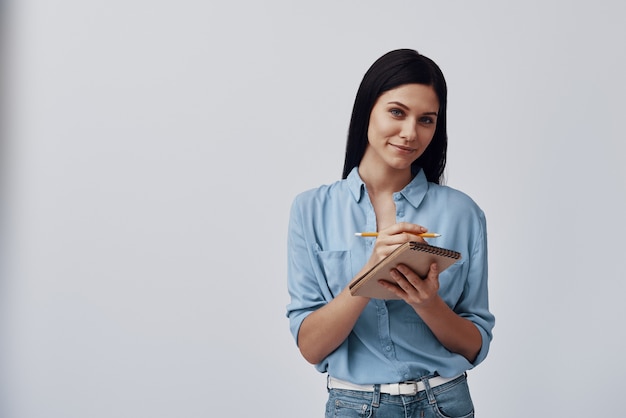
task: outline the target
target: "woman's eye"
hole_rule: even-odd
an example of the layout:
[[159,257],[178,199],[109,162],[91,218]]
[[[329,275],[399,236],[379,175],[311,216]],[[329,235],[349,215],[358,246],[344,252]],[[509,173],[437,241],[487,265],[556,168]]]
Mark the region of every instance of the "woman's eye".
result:
[[391,109],[390,112],[394,117],[399,117],[403,115],[403,112],[399,109]]
[[433,118],[429,117],[423,117],[421,118],[420,119],[420,123],[425,124],[430,124],[434,123],[434,122]]

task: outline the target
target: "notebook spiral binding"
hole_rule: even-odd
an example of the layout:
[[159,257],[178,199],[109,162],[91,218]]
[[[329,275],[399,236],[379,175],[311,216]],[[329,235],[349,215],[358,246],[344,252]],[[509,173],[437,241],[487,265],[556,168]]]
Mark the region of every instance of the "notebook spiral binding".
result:
[[446,256],[455,259],[460,259],[461,255],[460,253],[453,250],[446,249],[438,247],[423,243],[411,241],[410,244],[410,249],[428,253]]

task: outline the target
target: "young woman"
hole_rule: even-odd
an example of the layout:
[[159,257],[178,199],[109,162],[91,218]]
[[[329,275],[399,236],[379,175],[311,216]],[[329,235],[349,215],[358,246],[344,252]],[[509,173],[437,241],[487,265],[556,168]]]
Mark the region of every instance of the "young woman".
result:
[[[442,72],[433,61],[413,50],[401,49],[382,55],[367,71],[357,92],[349,129],[342,180],[299,194],[292,204],[288,235],[288,287],[291,298],[287,310],[291,331],[304,358],[328,376],[329,399],[326,406],[326,417],[473,417],[474,410],[466,379],[466,372],[484,360],[488,352],[495,320],[488,307],[486,222],[483,211],[465,194],[441,184],[446,161],[447,142],[446,119],[447,88]],[[347,285],[353,278],[362,274],[406,241],[426,242],[420,234],[428,231],[439,233],[441,237],[428,239],[430,244],[461,252],[462,259],[439,274],[434,263],[426,277],[419,277],[403,264],[389,271],[390,283],[383,284],[401,300],[379,300],[351,295]],[[356,237],[355,232],[378,231],[377,238]]]

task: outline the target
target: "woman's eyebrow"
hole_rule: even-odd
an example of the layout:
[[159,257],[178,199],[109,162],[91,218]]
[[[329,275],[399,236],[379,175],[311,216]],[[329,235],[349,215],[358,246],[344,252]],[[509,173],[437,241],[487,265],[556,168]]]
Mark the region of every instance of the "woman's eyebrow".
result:
[[408,106],[407,106],[400,102],[394,101],[390,101],[392,102],[388,102],[388,105],[396,105],[403,108],[408,110],[409,109]]

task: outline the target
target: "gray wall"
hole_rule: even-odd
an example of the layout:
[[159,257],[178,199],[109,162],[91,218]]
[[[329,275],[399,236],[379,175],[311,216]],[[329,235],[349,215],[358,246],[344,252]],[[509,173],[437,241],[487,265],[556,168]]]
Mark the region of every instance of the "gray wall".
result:
[[0,284],[0,415],[5,418],[205,417],[212,416],[321,417],[325,400],[324,378],[301,358],[290,335],[286,318],[286,228],[289,206],[296,193],[340,178],[347,127],[355,91],[366,68],[383,53],[399,47],[415,48],[440,63],[449,83],[449,160],[446,183],[471,195],[486,211],[489,229],[491,306],[498,319],[490,357],[468,375],[480,418],[617,415],[623,403],[619,388],[626,376],[622,297],[626,289],[622,264],[626,226],[626,172],[622,157],[626,61],[624,7],[619,1],[434,2],[404,1],[229,2],[112,0],[74,1],[15,0],[5,4],[5,98],[3,168],[3,275]]

